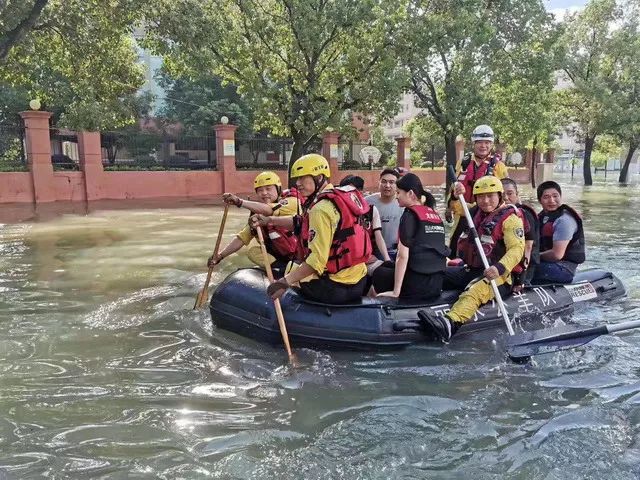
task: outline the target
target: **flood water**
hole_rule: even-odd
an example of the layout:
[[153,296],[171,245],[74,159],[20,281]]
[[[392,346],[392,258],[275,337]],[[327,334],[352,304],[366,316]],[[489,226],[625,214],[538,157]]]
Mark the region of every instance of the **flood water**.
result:
[[[384,479],[388,478],[471,479],[566,479],[589,478],[627,479],[640,477],[640,331],[602,337],[579,349],[541,356],[528,366],[510,364],[498,343],[485,339],[454,342],[447,346],[423,345],[392,353],[332,352],[297,349],[300,367],[290,368],[282,348],[263,345],[212,327],[208,310],[192,311],[194,299],[205,278],[205,262],[214,244],[221,208],[198,206],[101,210],[0,225],[0,478],[183,478]],[[587,325],[640,319],[640,279],[638,272],[640,191],[637,186],[622,188],[608,185],[566,187],[565,199],[584,213],[588,245],[588,264],[614,271],[628,287],[628,298],[609,305],[584,305],[570,317],[546,319]],[[214,273],[213,284],[248,261],[236,255]],[[224,241],[229,241],[246,220],[246,214],[232,211]]]

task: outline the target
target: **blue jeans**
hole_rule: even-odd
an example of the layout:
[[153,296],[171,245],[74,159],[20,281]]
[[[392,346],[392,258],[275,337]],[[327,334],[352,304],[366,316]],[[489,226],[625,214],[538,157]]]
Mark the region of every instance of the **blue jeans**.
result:
[[570,283],[573,281],[574,275],[571,271],[562,265],[556,262],[549,262],[541,261],[539,265],[536,266],[535,275],[531,283],[534,284],[561,283]]

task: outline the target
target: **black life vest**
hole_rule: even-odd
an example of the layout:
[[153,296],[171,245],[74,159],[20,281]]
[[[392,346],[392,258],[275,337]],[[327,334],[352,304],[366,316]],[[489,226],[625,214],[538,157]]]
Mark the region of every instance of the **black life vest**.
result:
[[[370,236],[365,227],[366,223],[366,215],[369,211],[370,207],[360,192],[353,185],[352,186],[338,187],[320,192],[313,201],[309,210],[322,200],[328,200],[332,202],[340,215],[340,219],[333,237],[326,269],[328,273],[332,274],[344,269],[367,261],[372,254],[372,244]],[[308,211],[302,216],[301,236],[304,258],[309,254],[308,245],[311,240],[309,226],[309,216]]]
[[[530,265],[538,265],[540,260],[539,255],[540,251],[539,246],[539,229],[538,214],[531,206],[524,204],[518,204],[517,207],[523,212],[522,218],[526,233],[531,232],[533,237],[533,243],[530,261]],[[525,214],[529,212],[529,216]]]
[[496,153],[491,154],[478,166],[473,159],[473,154],[469,152],[463,159],[461,165],[461,172],[458,177],[458,181],[462,183],[465,187],[464,199],[469,203],[473,202],[473,187],[476,181],[480,178],[487,175],[493,175],[494,173],[496,163],[501,160],[500,154]]
[[[471,209],[473,217],[473,222],[475,226],[485,254],[490,265],[496,263],[503,257],[506,252],[506,246],[504,242],[503,231],[503,224],[510,215],[515,214],[522,219],[523,215],[521,211],[513,205],[507,205],[487,214],[483,212],[477,206]],[[459,257],[463,259],[468,266],[472,268],[484,268],[483,263],[473,239],[470,235],[470,230],[467,225],[458,241],[457,249]],[[518,273],[522,271],[522,264],[518,264],[511,272]]]
[[538,216],[540,224],[540,251],[542,252],[553,249],[553,242],[554,222],[565,212],[570,214],[577,222],[578,228],[567,246],[564,256],[561,260],[581,264],[586,260],[586,247],[582,220],[580,216],[574,209],[564,203],[556,210],[552,212],[547,212],[543,210]]
[[409,255],[408,268],[413,271],[424,274],[430,274],[444,271],[446,267],[446,258],[451,251],[445,246],[445,232],[443,223],[441,218],[436,211],[429,207],[424,205],[414,205],[405,208],[412,213],[418,221],[418,227],[414,238],[412,244],[409,248]]

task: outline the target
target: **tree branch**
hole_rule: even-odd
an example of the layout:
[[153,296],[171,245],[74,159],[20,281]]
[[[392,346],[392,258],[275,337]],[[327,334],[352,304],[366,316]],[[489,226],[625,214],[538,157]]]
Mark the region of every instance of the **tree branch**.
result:
[[14,29],[8,32],[0,38],[0,63],[5,61],[11,50],[16,44],[20,42],[27,32],[33,28],[38,18],[47,4],[49,0],[36,0],[29,13]]

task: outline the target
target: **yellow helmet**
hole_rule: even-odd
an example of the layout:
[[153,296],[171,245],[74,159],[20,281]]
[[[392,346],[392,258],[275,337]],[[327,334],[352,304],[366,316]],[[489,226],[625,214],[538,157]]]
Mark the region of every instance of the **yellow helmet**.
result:
[[260,187],[271,185],[275,185],[277,187],[282,187],[281,181],[279,177],[276,173],[270,171],[266,171],[257,175],[254,180],[254,190]]
[[503,193],[504,191],[502,183],[497,177],[488,175],[480,178],[474,183],[473,190],[473,195],[492,193]]
[[330,177],[330,171],[328,162],[322,155],[316,154],[307,154],[296,160],[293,165],[291,171],[291,178],[296,178],[308,175],[316,176],[319,175],[323,175],[328,178]]

